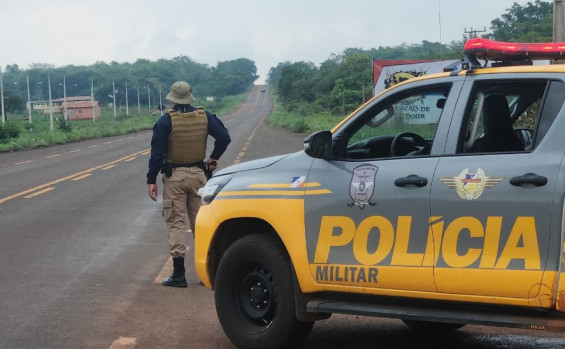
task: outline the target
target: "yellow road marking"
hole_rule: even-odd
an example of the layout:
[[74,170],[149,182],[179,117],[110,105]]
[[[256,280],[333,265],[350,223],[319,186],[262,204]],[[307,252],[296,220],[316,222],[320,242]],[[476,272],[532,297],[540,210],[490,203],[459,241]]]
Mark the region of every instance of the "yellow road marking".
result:
[[103,170],[107,170],[112,168],[116,166],[117,165],[112,165],[108,166],[101,168]]
[[91,173],[89,173],[78,177],[72,178],[73,181],[77,181],[88,177],[91,176]]
[[[258,128],[260,127],[264,120],[264,118],[262,118],[252,132],[246,141],[240,152],[232,164],[236,164],[240,163],[247,150],[249,144],[250,144],[253,137]],[[256,100],[252,108],[251,112],[253,112],[258,104],[260,94],[259,90],[256,91],[258,91]]]
[[49,187],[47,188],[46,188],[37,192],[31,194],[23,197],[24,199],[28,199],[45,193],[51,191],[55,189],[55,187]]
[[132,349],[137,347],[137,338],[131,337],[120,337],[120,338],[113,342],[109,349]]
[[[153,282],[161,284],[163,279],[168,277],[172,274],[173,270],[173,261],[172,257],[169,257],[167,261],[165,263],[162,269]],[[189,253],[191,247],[187,245],[186,248],[186,252],[188,255],[188,251]],[[191,234],[191,230],[189,228],[186,232],[187,234]]]
[[110,166],[114,165],[117,163],[138,155],[148,150],[146,148],[145,150],[131,154],[121,158],[105,164],[101,165],[70,175],[36,187],[20,192],[4,198],[0,198],[0,205],[10,200],[20,197],[22,197],[28,194],[54,185],[71,179],[94,171],[100,169]]
[[132,157],[123,161],[128,162],[129,162],[136,159],[138,157]]
[[169,257],[162,269],[160,273],[157,276],[154,281],[154,283],[158,283],[160,284],[164,278],[168,277],[172,274],[173,268],[173,262],[172,257]]

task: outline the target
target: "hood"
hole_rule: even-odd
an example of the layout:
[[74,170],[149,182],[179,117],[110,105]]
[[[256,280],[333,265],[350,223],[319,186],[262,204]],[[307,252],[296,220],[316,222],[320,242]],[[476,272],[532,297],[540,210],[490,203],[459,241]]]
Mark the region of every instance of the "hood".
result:
[[213,176],[219,176],[239,172],[253,170],[263,168],[270,166],[286,157],[291,154],[284,154],[286,155],[281,155],[248,161],[227,167],[216,172]]

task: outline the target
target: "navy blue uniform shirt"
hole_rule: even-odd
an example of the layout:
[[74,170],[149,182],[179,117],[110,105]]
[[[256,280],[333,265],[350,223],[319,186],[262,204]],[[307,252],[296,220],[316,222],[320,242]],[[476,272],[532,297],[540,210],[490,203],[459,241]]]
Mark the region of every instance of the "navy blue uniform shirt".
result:
[[[168,147],[168,137],[172,130],[172,124],[170,115],[165,113],[157,121],[153,128],[153,134],[151,142],[151,155],[149,161],[149,170],[147,174],[147,184],[155,184],[160,169],[165,160]],[[223,124],[215,115],[205,111],[208,119],[208,134],[215,139],[213,152],[211,153],[210,158],[215,159],[219,159],[224,152],[231,141],[228,131]],[[189,105],[185,107],[184,112],[190,112],[197,109]],[[175,106],[176,111],[179,106]]]

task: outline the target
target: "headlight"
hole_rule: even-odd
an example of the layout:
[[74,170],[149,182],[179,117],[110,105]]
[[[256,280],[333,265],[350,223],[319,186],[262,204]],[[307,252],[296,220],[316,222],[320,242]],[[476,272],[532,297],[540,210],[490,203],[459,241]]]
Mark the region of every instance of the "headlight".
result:
[[202,204],[210,204],[215,197],[230,180],[231,180],[232,176],[231,175],[222,176],[216,177],[211,178],[204,187],[199,189],[197,193],[201,198]]

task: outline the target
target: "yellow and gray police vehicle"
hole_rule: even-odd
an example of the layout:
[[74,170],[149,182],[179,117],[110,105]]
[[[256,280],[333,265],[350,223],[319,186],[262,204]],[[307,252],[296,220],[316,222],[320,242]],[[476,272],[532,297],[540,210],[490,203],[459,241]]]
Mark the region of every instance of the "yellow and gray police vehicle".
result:
[[560,60],[565,52],[565,44],[516,44],[474,39],[467,41],[461,67],[453,71],[410,79],[381,92],[329,131],[322,131],[305,138],[305,151],[242,163],[221,170],[201,190],[203,204],[196,221],[195,256],[196,272],[206,287],[214,290],[216,309],[222,328],[232,342],[242,348],[289,348],[306,338],[314,322],[338,313],[397,318],[413,329],[431,331],[450,331],[471,324],[565,332],[565,246],[564,242],[565,154],[565,64],[531,65],[533,59]]

